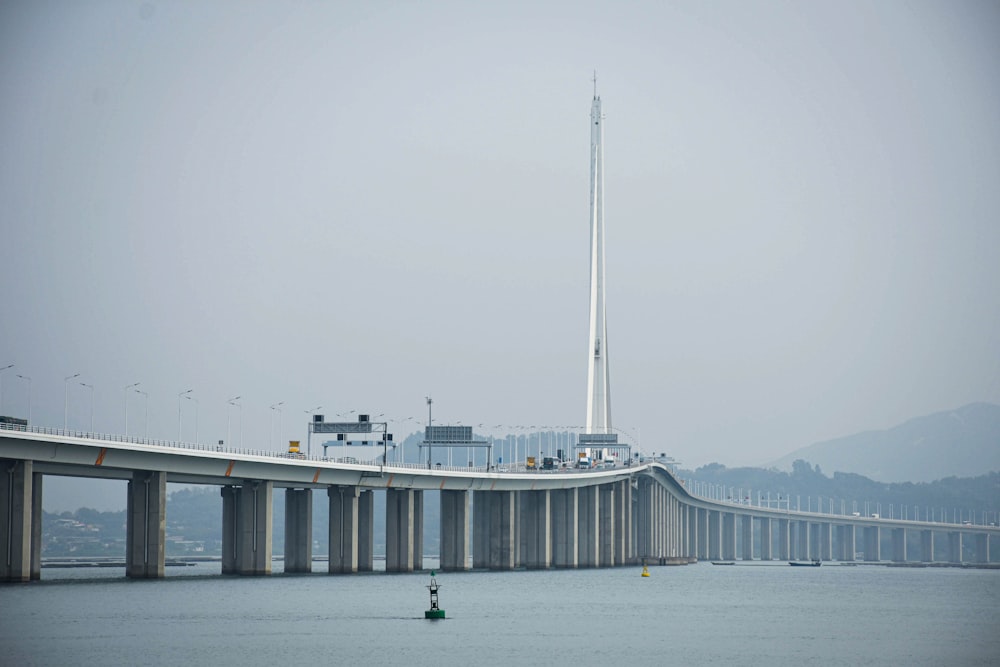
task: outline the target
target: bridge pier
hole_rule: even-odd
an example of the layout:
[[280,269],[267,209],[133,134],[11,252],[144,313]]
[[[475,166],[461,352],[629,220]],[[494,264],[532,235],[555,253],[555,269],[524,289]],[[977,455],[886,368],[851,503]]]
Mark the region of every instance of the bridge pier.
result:
[[697,555],[699,559],[705,560],[709,560],[709,513],[708,509],[696,508],[697,516],[698,531],[697,550]]
[[222,488],[223,507],[222,574],[257,575],[271,574],[273,510],[273,482],[245,480],[241,486],[226,486]]
[[811,544],[810,525],[808,521],[797,521],[798,536],[797,543],[797,547],[795,557],[800,560],[810,560],[811,556],[810,549]]
[[959,563],[963,562],[963,536],[961,532],[956,531],[948,533],[949,539],[949,561],[953,563]]
[[708,510],[709,532],[708,536],[709,556],[710,560],[722,560],[722,514],[720,511]]
[[818,524],[819,538],[819,558],[825,561],[829,561],[833,560],[833,537],[832,533],[833,527],[831,523],[826,522]]
[[579,542],[578,567],[598,567],[600,563],[600,495],[597,486],[586,486],[578,489],[578,536]]
[[772,560],[772,523],[770,518],[764,517],[760,519],[760,558],[763,562]]
[[880,528],[877,526],[869,526],[864,528],[864,557],[866,561],[873,562],[877,562],[881,560],[880,553],[880,543],[881,539]]
[[892,528],[892,540],[893,562],[906,562],[907,558],[906,532],[905,528]]
[[920,534],[921,536],[921,560],[924,562],[929,563],[934,561],[934,539],[933,531],[929,530],[922,530]]
[[126,553],[126,578],[162,578],[165,574],[165,534],[166,472],[135,471],[127,486]]
[[312,489],[294,489],[290,488],[285,491],[284,573],[308,573],[312,571]]
[[558,568],[576,568],[578,564],[578,496],[576,488],[553,490],[551,499],[552,515],[552,561],[554,566]]
[[731,512],[726,512],[722,514],[723,520],[723,554],[722,558],[725,560],[736,560],[736,514]]
[[746,514],[741,517],[742,531],[742,560],[753,560],[754,552],[754,542],[753,519],[752,515]]
[[856,560],[856,532],[854,524],[842,525],[838,526],[839,550],[839,560],[846,562],[852,562]]
[[778,559],[786,561],[791,559],[791,534],[790,523],[788,519],[777,519],[778,529]]
[[537,490],[521,492],[522,513],[521,513],[523,525],[521,530],[525,540],[525,554],[523,564],[527,569],[546,569],[551,566],[552,558],[551,519],[551,493],[546,490]]
[[9,460],[0,460],[0,582],[27,582],[31,580],[32,571],[33,496],[33,465],[31,461]]
[[986,533],[978,533],[974,535],[976,558],[978,563],[989,563],[989,535]]
[[[328,520],[329,524],[328,543],[329,550],[328,569],[329,574],[349,574],[359,572],[360,514],[360,499],[361,495],[359,487],[338,485],[327,487],[329,515]],[[388,544],[387,546],[387,570],[388,568]]]
[[386,492],[386,572],[411,572],[422,567],[422,491],[410,489],[398,489],[388,488]]
[[631,531],[630,511],[631,507],[631,486],[629,480],[622,480],[613,484],[614,494],[614,507],[615,565],[623,565],[629,563],[631,558],[630,547],[631,541],[630,537]]
[[598,557],[597,566],[614,566],[617,559],[615,525],[615,490],[613,484],[602,484],[596,488],[598,500]]
[[463,571],[469,569],[470,542],[469,517],[470,497],[469,492],[465,490],[440,490],[440,515],[441,519],[440,534],[440,566],[442,571]]

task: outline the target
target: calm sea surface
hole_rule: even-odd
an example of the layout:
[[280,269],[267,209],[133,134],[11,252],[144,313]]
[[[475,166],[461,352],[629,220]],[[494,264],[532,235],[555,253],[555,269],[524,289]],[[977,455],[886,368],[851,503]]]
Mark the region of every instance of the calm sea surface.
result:
[[0,586],[0,665],[578,665],[943,665],[1000,665],[1000,571],[826,565],[819,568],[795,568],[778,564],[719,566],[650,567],[651,578],[640,578],[640,569],[450,573],[439,574],[441,607],[447,611],[446,621],[424,621],[422,612],[429,607],[428,573],[342,576],[278,574],[260,578],[221,577],[219,562],[170,568],[164,581],[128,581],[120,568],[44,569],[41,583]]

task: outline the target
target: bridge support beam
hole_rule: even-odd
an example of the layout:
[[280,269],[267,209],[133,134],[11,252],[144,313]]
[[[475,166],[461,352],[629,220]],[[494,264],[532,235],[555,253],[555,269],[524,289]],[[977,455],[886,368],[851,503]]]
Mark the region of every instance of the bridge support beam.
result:
[[779,551],[779,559],[787,561],[793,559],[793,552],[794,544],[792,540],[792,531],[793,525],[791,521],[787,519],[778,519],[779,533],[778,543]]
[[598,567],[600,563],[600,495],[596,486],[586,486],[578,489],[578,537],[579,541],[578,566],[582,568],[589,567]]
[[526,542],[525,555],[523,563],[527,569],[546,569],[550,567],[552,562],[551,517],[551,492],[547,490],[524,491],[519,496],[522,504],[522,525],[521,530]]
[[615,496],[613,484],[602,484],[596,488],[598,499],[598,506],[599,542],[597,566],[615,566],[617,557],[616,550],[615,515]]
[[838,526],[839,538],[839,560],[846,562],[852,562],[856,560],[856,532],[854,524],[847,524]]
[[410,489],[386,489],[386,572],[411,572],[422,567],[422,491]]
[[509,491],[492,491],[489,503],[489,530],[488,534],[489,554],[489,569],[494,570],[513,570],[515,566],[517,542],[515,538],[516,532],[515,492]]
[[628,480],[622,480],[613,484],[614,494],[614,520],[615,558],[614,565],[623,565],[629,563],[631,555],[629,551],[631,526],[630,516],[631,500],[631,486]]
[[11,460],[0,460],[0,582],[28,582],[31,578],[33,511],[33,465],[31,461]]
[[363,490],[360,494],[358,504],[358,570],[364,572],[371,572],[374,568],[374,492],[370,490]]
[[468,491],[462,490],[440,490],[440,514],[441,518],[440,535],[440,566],[443,571],[463,571],[469,569],[470,538],[469,521],[470,496]]
[[247,481],[241,486],[227,486],[222,488],[223,507],[222,574],[264,575],[271,574],[273,510],[273,481]]
[[772,522],[770,518],[765,517],[760,519],[760,558],[763,562],[772,560]]
[[285,489],[284,568],[285,573],[308,573],[312,571],[312,489],[292,489]]
[[43,509],[42,505],[43,495],[43,474],[35,472],[32,477],[31,548],[30,580],[39,580],[41,572],[42,528]]
[[879,526],[869,526],[864,528],[864,548],[865,560],[871,562],[877,562],[881,560],[880,549],[881,535]]
[[163,578],[165,573],[165,526],[166,472],[135,471],[127,489],[126,550],[126,578]]
[[723,560],[736,560],[736,513],[726,512],[722,514],[723,520]]
[[[356,486],[340,485],[327,488],[329,516],[328,514],[329,527],[328,544],[329,549],[328,572],[332,574],[351,574],[359,571],[360,521],[360,488]],[[388,546],[387,548],[387,570],[388,568]]]
[[753,519],[753,515],[741,515],[742,533],[742,553],[741,555],[743,560],[753,560],[754,552],[754,542]]
[[934,561],[934,546],[933,531],[929,530],[922,530],[920,534],[921,536],[921,558],[923,562],[929,563]]
[[558,568],[576,568],[578,564],[578,496],[576,488],[552,491],[551,501],[552,505],[553,561],[553,565]]
[[798,521],[797,524],[798,533],[797,546],[795,557],[800,560],[810,560],[811,556],[810,548],[811,544],[810,525],[808,521]]
[[712,560],[722,560],[722,514],[720,511],[708,510],[709,530],[709,558]]
[[893,561],[896,562],[906,562],[907,558],[906,537],[906,532],[905,528],[894,528],[892,531],[892,539]]
[[833,527],[831,523],[824,522],[817,525],[819,533],[819,558],[825,561],[829,561],[833,560],[833,534],[832,536]]
[[990,559],[989,548],[989,534],[985,533],[977,533],[974,538],[975,540],[975,547],[976,559],[978,563],[988,563]]
[[949,549],[949,561],[953,563],[959,563],[963,562],[963,537],[962,533],[957,531],[948,533]]
[[697,546],[697,555],[699,559],[705,560],[709,560],[709,511],[702,508],[697,508],[698,537]]

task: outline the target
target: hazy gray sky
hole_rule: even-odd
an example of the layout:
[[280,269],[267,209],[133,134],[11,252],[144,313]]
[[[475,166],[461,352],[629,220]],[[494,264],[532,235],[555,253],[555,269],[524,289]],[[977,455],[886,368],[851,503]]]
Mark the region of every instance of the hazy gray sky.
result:
[[[225,439],[230,397],[242,395],[245,446],[268,447],[272,405],[282,400],[284,438],[305,437],[306,409],[322,404],[327,417],[350,410],[386,415],[399,438],[418,429],[432,394],[436,421],[543,428],[581,425],[587,410],[589,115],[595,67],[606,118],[607,295],[614,424],[652,450],[669,452],[685,464],[762,464],[801,446],[976,401],[1000,402],[1000,5],[995,2],[694,2],[670,3],[7,2],[0,5],[0,365],[17,365],[3,374],[3,413],[24,416],[30,375],[34,422],[61,427],[68,375],[70,427],[88,427],[92,383],[96,430],[122,432],[125,386],[138,381],[148,393],[149,436],[177,437],[179,391],[194,388],[201,441]],[[143,398],[129,395],[130,432],[141,431]],[[184,401],[184,440],[194,438],[194,403]]]

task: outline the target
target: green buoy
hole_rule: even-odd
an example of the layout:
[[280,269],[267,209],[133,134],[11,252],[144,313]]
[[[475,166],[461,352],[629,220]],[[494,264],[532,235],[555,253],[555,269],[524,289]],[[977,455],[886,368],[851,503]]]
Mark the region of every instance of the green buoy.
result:
[[432,569],[431,574],[431,582],[429,586],[427,586],[430,592],[430,599],[431,605],[430,609],[425,611],[425,619],[445,619],[445,611],[439,608],[438,595],[439,586],[436,581],[435,577],[435,573]]

